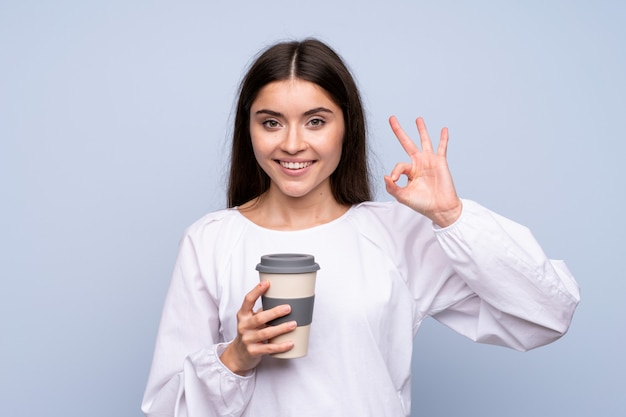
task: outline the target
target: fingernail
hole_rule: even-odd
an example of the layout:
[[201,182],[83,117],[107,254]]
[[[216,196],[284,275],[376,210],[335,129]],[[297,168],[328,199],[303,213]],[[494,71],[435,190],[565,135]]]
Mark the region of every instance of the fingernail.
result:
[[282,312],[287,313],[289,313],[291,309],[290,305],[286,305],[282,307]]

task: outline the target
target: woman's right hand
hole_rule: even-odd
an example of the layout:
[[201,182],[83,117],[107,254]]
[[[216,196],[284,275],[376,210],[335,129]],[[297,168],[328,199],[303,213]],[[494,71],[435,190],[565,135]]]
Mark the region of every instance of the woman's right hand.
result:
[[269,343],[268,340],[282,334],[293,331],[297,325],[296,321],[291,321],[275,326],[267,326],[267,322],[286,315],[291,311],[290,305],[283,305],[277,306],[267,311],[252,311],[259,297],[266,292],[270,284],[266,280],[254,287],[245,297],[242,305],[237,314],[237,337],[229,344],[220,357],[223,364],[233,372],[242,375],[255,368],[260,363],[262,355],[285,352],[293,348],[293,341],[288,341],[277,344]]

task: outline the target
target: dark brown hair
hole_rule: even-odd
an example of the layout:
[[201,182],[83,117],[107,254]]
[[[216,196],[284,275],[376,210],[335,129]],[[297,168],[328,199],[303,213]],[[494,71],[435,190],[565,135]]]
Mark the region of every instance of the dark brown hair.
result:
[[302,41],[281,42],[266,49],[253,63],[241,83],[235,118],[230,165],[230,172],[227,198],[229,207],[239,206],[259,196],[269,188],[270,179],[257,163],[252,146],[250,132],[250,109],[260,90],[269,83],[295,78],[315,83],[326,91],[343,111],[345,129],[341,159],[336,169],[330,176],[331,191],[337,202],[348,205],[356,204],[371,199],[370,174],[367,159],[366,130],[364,113],[358,89],[352,75],[338,54],[321,41],[314,39],[307,39]]

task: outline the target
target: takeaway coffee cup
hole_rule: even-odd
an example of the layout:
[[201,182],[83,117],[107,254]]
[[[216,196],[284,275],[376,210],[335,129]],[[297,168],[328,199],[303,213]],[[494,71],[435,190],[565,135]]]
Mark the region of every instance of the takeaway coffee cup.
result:
[[294,341],[294,347],[290,351],[271,355],[277,358],[298,358],[306,355],[308,351],[308,344],[313,311],[315,290],[316,274],[320,268],[312,255],[302,254],[282,253],[284,254],[271,254],[262,256],[261,261],[255,268],[259,272],[261,281],[270,281],[270,287],[262,297],[263,310],[268,310],[278,305],[289,304],[292,311],[287,315],[271,321],[267,325],[276,325],[293,320],[297,321],[297,328],[293,331],[269,340],[274,343],[290,340]]

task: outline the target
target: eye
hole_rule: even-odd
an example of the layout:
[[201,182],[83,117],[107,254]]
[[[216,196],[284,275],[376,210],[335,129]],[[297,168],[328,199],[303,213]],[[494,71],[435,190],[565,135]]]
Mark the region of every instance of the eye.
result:
[[324,125],[326,121],[320,118],[313,118],[307,123],[310,125],[314,127],[320,127]]
[[281,124],[277,121],[273,119],[267,119],[269,120],[265,120],[262,124],[267,128],[274,129],[279,127],[280,125]]

